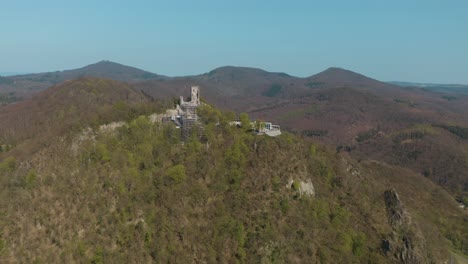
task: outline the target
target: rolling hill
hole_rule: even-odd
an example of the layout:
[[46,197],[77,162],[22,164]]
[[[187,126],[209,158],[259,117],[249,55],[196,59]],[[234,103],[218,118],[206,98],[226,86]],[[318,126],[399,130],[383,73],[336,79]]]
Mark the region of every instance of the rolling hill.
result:
[[[64,136],[69,132],[79,130],[86,126],[91,126],[112,121],[133,118],[143,112],[152,110],[159,104],[151,103],[152,99],[128,84],[106,79],[88,78],[81,78],[61,83],[36,94],[32,98],[15,103],[0,107],[0,145],[14,146],[12,151],[25,151],[24,155],[28,155],[49,144],[60,135]],[[150,109],[145,109],[150,102]]]
[[[330,68],[320,73],[304,78],[299,78],[283,73],[275,73],[253,68],[228,66],[215,69],[205,74],[182,77],[163,77],[149,74],[143,71],[111,62],[102,62],[76,70],[60,72],[58,76],[63,79],[84,75],[102,75],[131,82],[134,88],[155,99],[167,99],[176,98],[180,95],[188,96],[187,88],[193,85],[201,86],[203,97],[212,104],[224,110],[249,113],[252,118],[271,121],[282,126],[283,130],[303,135],[341,151],[348,151],[357,158],[377,158],[382,161],[412,169],[416,173],[426,176],[445,187],[459,200],[468,197],[468,164],[466,157],[468,146],[463,132],[468,126],[468,96],[460,94],[445,94],[415,87],[403,87],[379,81],[351,71],[339,68]],[[421,127],[426,127],[435,132],[427,135],[420,131],[425,136],[409,141],[400,141],[394,138]],[[41,83],[41,89],[51,84],[52,74]],[[17,97],[10,93],[3,96],[6,102],[14,101]],[[43,75],[33,75],[36,81]],[[442,154],[452,158],[440,158]],[[150,80],[141,80],[150,76]]]
[[[16,142],[11,148],[0,154],[0,221],[0,262],[89,262],[93,263],[192,262],[223,263],[227,262],[306,263],[439,263],[450,260],[451,250],[460,255],[468,253],[466,231],[466,214],[444,189],[411,170],[369,159],[356,160],[347,152],[336,152],[335,148],[320,144],[308,138],[287,133],[275,138],[256,136],[243,129],[228,125],[229,115],[209,105],[199,108],[203,117],[204,137],[197,136],[197,129],[189,140],[182,142],[180,130],[171,124],[151,123],[147,114],[163,111],[165,102],[153,101],[130,84],[94,78],[80,78],[52,87],[25,101],[3,107],[1,131],[10,142]],[[110,132],[102,132],[97,127],[112,121],[127,121],[127,125]],[[372,100],[364,92],[363,99]]]
[[[288,129],[307,130],[327,130],[327,134],[340,133],[336,136],[329,137],[335,142],[340,140],[344,143],[352,141],[359,133],[379,125],[384,126],[387,122],[391,126],[406,126],[413,123],[426,121],[435,123],[450,120],[456,122],[468,122],[468,118],[463,112],[468,109],[467,101],[464,96],[457,100],[448,100],[439,94],[405,88],[381,82],[350,71],[337,68],[331,68],[325,71],[307,78],[298,78],[282,73],[271,73],[259,69],[236,67],[222,67],[205,74],[196,76],[169,78],[164,80],[153,80],[134,84],[146,93],[156,98],[175,96],[184,92],[185,87],[192,85],[200,85],[203,89],[203,96],[218,107],[229,110],[249,112],[252,116],[284,124]],[[347,122],[353,128],[349,131],[333,129],[332,124]],[[324,115],[329,122],[321,122]],[[331,127],[321,127],[327,125]]]
[[[447,95],[419,89],[402,87],[378,81],[354,72],[338,68],[332,68],[306,78],[298,78],[282,73],[272,73],[258,69],[239,67],[222,67],[205,74],[194,76],[173,78],[136,83],[135,86],[154,98],[164,98],[184,94],[189,85],[201,85],[204,99],[223,109],[248,113],[255,119],[267,120],[281,125],[283,129],[310,137],[314,140],[342,150],[348,151],[357,158],[374,158],[411,169],[416,173],[426,176],[449,189],[459,199],[468,196],[468,162],[466,158],[468,147],[467,139],[450,131],[449,127],[464,129],[468,128],[468,97],[459,94],[455,101]],[[412,141],[394,140],[397,134],[403,137],[407,131],[426,126],[435,132]],[[447,158],[440,157],[444,152]]]

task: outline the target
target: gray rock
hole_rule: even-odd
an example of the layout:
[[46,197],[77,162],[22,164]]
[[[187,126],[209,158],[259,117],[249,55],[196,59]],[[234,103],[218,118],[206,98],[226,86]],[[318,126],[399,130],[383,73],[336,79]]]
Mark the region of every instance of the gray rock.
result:
[[394,228],[402,225],[407,223],[407,219],[406,212],[403,207],[400,200],[398,195],[394,189],[393,188],[384,192],[384,198],[387,211],[389,224]]

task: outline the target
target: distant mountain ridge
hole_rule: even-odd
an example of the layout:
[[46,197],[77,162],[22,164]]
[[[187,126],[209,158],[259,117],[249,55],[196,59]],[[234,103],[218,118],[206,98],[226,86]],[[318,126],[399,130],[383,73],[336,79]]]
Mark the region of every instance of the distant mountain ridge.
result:
[[164,77],[157,74],[146,71],[133,67],[105,60],[85,66],[81,68],[61,71],[49,72],[34,74],[29,74],[11,77],[16,79],[27,78],[37,79],[41,80],[60,81],[85,77],[89,77],[113,79],[113,80],[129,82]]
[[423,83],[404,82],[396,81],[392,81],[390,82],[386,82],[388,83],[404,87],[417,87],[428,90],[436,92],[449,93],[468,95],[468,85],[462,84],[445,84]]
[[9,76],[22,75],[27,74],[29,73],[19,72],[0,72],[0,76],[6,77]]
[[464,84],[450,84],[432,83],[423,83],[411,82],[393,81],[389,81],[391,82],[386,82],[388,83],[401,86],[407,86],[426,87],[435,87],[439,86],[458,87],[468,87],[468,85]]
[[28,98],[33,94],[68,80],[86,77],[95,78],[102,78],[131,83],[151,79],[163,79],[167,77],[132,67],[109,61],[101,61],[81,68],[69,70],[51,72],[26,74],[3,77],[0,83],[0,93],[8,93],[13,92],[17,97]]

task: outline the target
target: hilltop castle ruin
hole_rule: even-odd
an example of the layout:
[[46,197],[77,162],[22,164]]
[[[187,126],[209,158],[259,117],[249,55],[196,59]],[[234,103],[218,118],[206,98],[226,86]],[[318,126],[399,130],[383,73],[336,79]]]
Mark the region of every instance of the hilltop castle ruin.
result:
[[[190,136],[194,125],[201,125],[200,118],[197,114],[197,108],[201,105],[200,96],[200,90],[199,86],[191,86],[191,96],[189,101],[184,100],[183,96],[180,96],[180,101],[174,109],[168,109],[161,119],[162,122],[173,122],[177,128],[181,128],[182,132],[182,136],[184,140],[188,139]],[[257,122],[252,122],[253,132],[258,135],[267,135],[272,137],[281,135],[280,126],[271,124],[270,122],[260,122],[258,125]],[[233,121],[229,124],[234,125],[241,126],[241,121]],[[200,126],[202,133],[204,129]]]
[[200,100],[200,91],[199,86],[191,86],[191,94],[190,101],[184,101],[183,96],[180,96],[180,101],[174,109],[170,109],[166,111],[165,115],[163,115],[162,120],[164,122],[173,122],[177,127],[182,129],[182,135],[184,139],[189,139],[191,132],[191,130],[194,125],[199,123],[199,118],[196,112],[196,110],[201,103]]

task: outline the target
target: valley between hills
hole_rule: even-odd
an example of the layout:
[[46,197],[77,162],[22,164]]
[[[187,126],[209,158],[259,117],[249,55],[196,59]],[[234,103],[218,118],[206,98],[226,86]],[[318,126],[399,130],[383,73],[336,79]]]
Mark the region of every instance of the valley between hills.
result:
[[[226,66],[196,76],[168,77],[112,62],[104,61],[78,69],[56,72],[0,77],[0,183],[2,187],[0,207],[0,262],[71,262],[112,263],[116,262],[197,263],[436,263],[464,262],[468,253],[468,119],[468,96],[459,91],[386,83],[340,68],[330,68],[320,73],[303,78],[251,68]],[[173,107],[179,96],[187,97],[191,85],[199,85],[204,105],[197,110],[202,119],[203,136],[195,129],[190,140],[182,140],[179,130],[172,125],[152,122],[149,116]],[[274,138],[253,135],[248,129],[229,126],[229,122],[238,118],[240,113],[246,113],[251,120],[270,121],[281,126],[284,135]],[[123,121],[127,124],[109,132],[100,131],[99,126]],[[310,181],[315,193],[304,195],[300,186]]]

